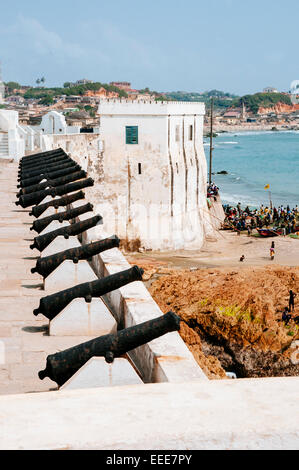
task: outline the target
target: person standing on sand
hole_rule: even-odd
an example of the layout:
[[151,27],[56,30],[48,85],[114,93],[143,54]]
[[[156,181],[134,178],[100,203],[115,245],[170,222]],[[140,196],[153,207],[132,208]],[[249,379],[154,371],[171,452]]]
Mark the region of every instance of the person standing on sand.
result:
[[296,296],[296,295],[291,289],[289,292],[289,311],[294,311],[294,299]]
[[275,244],[273,240],[270,248],[270,257],[272,261],[274,259],[275,249]]
[[285,325],[287,325],[291,319],[292,317],[290,313],[289,315],[289,311],[288,307],[285,307],[285,308],[282,314],[282,321],[286,322],[285,323]]
[[237,208],[239,216],[241,215],[241,203],[239,202],[238,201]]

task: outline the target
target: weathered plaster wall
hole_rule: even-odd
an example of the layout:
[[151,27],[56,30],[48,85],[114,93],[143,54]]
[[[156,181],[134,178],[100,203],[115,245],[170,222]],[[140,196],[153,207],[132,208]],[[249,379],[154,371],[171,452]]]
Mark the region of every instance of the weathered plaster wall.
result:
[[[44,150],[61,147],[84,168],[95,181],[94,187],[86,190],[90,199],[104,218],[104,229],[117,233],[120,238],[135,239],[140,238],[142,247],[163,250],[185,248],[200,248],[206,235],[214,231],[206,201],[207,165],[203,145],[203,127],[204,107],[202,103],[131,103],[115,101],[100,104],[99,111],[101,115],[100,134],[54,135],[44,136],[46,144]],[[138,126],[138,144],[126,144],[126,126]]]

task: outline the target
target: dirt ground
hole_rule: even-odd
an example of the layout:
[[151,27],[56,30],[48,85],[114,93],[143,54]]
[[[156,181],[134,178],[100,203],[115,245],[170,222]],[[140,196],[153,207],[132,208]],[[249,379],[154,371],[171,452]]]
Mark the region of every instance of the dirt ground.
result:
[[[298,294],[297,303],[299,302],[299,240],[286,237],[279,237],[263,239],[220,230],[217,241],[207,241],[201,251],[151,252],[127,254],[129,261],[140,266],[145,270],[144,280],[152,295],[164,313],[172,309],[182,317],[181,335],[200,365],[210,378],[226,378],[225,371],[238,370],[238,376],[247,377],[277,375],[297,375],[297,368],[289,362],[294,340],[299,339],[297,326],[293,319],[287,326],[281,319],[283,308],[288,305],[289,291],[291,289]],[[275,242],[275,260],[270,259],[271,241]],[[296,305],[293,317],[299,316],[299,309]],[[244,261],[240,262],[240,255],[245,255]]]

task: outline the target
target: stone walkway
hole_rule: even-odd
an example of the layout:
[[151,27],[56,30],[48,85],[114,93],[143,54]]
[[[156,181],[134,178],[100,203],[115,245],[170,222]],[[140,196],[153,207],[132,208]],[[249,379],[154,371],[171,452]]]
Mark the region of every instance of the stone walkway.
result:
[[62,350],[90,339],[90,337],[48,337],[48,320],[40,315],[36,318],[32,312],[38,306],[40,298],[46,295],[42,289],[42,279],[40,275],[30,273],[31,268],[35,265],[35,260],[40,251],[30,249],[29,246],[37,232],[29,230],[35,217],[29,217],[29,209],[25,210],[15,205],[17,189],[17,182],[18,164],[0,160],[0,395],[55,390],[57,385],[49,379],[41,381],[37,374],[39,370],[44,369],[47,355]]

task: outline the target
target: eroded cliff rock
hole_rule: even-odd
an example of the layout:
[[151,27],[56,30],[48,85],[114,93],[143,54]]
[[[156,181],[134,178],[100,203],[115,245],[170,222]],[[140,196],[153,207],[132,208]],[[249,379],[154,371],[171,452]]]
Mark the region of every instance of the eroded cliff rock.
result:
[[[150,288],[151,294],[164,312],[172,310],[179,314],[184,321],[181,331],[181,335],[197,361],[210,378],[225,378],[225,371],[235,371],[238,377],[256,377],[294,375],[299,375],[299,360],[294,362],[295,340],[299,339],[298,326],[293,318],[287,326],[281,319],[284,307],[288,305],[289,289],[299,293],[299,268],[273,266],[269,267],[245,268],[240,270],[224,269],[202,269],[194,272],[180,271],[164,276],[153,282]],[[299,317],[299,308],[297,306],[292,318]]]

